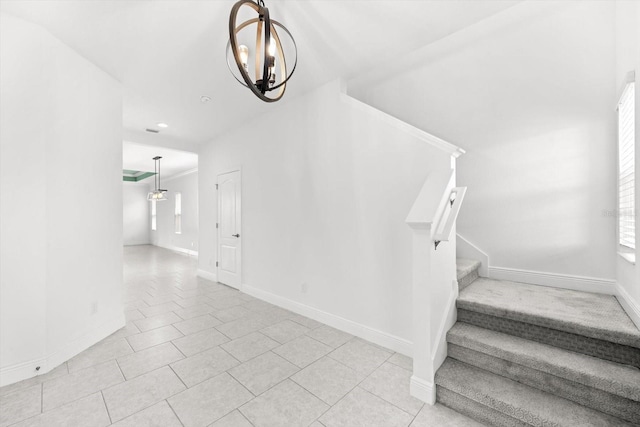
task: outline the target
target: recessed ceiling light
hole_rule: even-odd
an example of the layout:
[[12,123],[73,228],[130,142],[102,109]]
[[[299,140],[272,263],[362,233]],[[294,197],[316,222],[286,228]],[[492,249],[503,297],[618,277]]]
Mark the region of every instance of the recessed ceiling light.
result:
[[211,98],[208,96],[204,95],[200,97],[201,102],[203,103],[207,103],[211,101]]
[[157,123],[157,126],[161,128],[168,128],[168,124],[164,123]]

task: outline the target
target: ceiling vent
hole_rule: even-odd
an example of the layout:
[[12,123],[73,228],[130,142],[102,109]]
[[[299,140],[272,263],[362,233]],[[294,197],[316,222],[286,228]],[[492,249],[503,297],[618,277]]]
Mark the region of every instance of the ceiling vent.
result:
[[153,129],[147,128],[146,131],[151,133],[155,133],[155,134],[159,133],[159,130],[155,129]]

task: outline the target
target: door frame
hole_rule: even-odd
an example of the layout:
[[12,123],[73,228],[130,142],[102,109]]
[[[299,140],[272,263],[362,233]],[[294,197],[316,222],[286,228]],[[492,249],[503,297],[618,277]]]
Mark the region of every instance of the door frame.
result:
[[[239,266],[238,273],[239,279],[238,290],[242,289],[242,238],[244,237],[242,229],[242,168],[240,166],[236,167],[230,168],[216,174],[216,209],[217,213],[216,224],[217,224],[216,231],[216,277],[219,278],[220,262],[220,243],[221,239],[220,236],[221,228],[217,225],[220,223],[221,213],[219,186],[219,176],[235,172],[239,172],[239,181],[238,190],[239,188],[238,207],[240,214],[238,217],[238,226],[239,230],[236,231],[242,236],[238,240],[239,251],[238,249],[238,260]],[[232,285],[224,284],[227,286],[233,287]]]

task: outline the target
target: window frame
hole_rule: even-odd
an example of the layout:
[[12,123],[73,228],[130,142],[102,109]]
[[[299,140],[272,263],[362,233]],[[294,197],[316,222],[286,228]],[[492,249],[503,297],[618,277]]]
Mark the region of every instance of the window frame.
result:
[[[616,230],[619,252],[623,258],[627,259],[624,254],[635,254],[636,246],[636,239],[635,235],[637,222],[635,205],[637,196],[635,170],[636,155],[635,148],[635,118],[636,99],[635,74],[630,72],[620,96],[616,107],[617,115],[617,219]],[[628,235],[634,235],[630,240]]]

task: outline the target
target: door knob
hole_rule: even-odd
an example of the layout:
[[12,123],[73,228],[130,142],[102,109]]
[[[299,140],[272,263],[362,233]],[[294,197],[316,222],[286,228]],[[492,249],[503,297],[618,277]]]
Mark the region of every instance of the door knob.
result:
[[234,234],[231,236],[238,238],[240,237],[240,234]]

